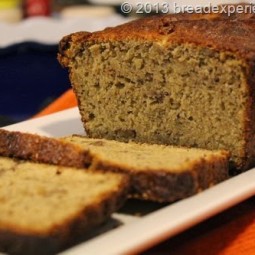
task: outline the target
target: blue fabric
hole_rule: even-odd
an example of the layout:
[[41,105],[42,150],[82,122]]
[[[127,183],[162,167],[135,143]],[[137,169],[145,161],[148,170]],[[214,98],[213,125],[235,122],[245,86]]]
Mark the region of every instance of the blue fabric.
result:
[[24,43],[13,45],[9,47],[0,49],[0,115],[2,119],[5,118],[12,122],[17,122],[26,119],[30,117],[42,109],[42,108],[55,99],[70,87],[67,70],[61,67],[57,60],[58,45],[46,45],[29,42]]

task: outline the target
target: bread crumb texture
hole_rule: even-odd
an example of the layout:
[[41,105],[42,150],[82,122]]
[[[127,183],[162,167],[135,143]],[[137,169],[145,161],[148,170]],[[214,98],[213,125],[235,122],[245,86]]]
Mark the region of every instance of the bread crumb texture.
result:
[[193,149],[170,146],[132,143],[133,142],[125,143],[111,140],[101,139],[95,139],[77,136],[63,138],[65,142],[70,142],[80,147],[89,151],[92,160],[89,169],[100,170],[124,173],[128,174],[131,179],[131,187],[130,196],[136,198],[161,202],[172,202],[195,194],[228,178],[229,164],[229,153],[225,151],[213,151],[191,148]]
[[95,163],[92,162],[91,168],[94,168],[93,164],[95,164],[100,160],[106,164],[118,164],[125,168],[131,169],[131,171],[156,171],[154,169],[168,171],[174,173],[179,173],[187,170],[202,159],[205,161],[209,161],[212,157],[226,158],[229,153],[222,151],[212,151],[200,149],[196,149],[182,148],[174,146],[170,146],[147,144],[139,144],[132,142],[127,143],[103,139],[92,139],[80,136],[69,136],[62,139],[66,142],[70,142],[79,146],[84,149],[89,150]]
[[[125,176],[119,174],[109,173],[104,174],[64,167],[13,160],[13,159],[1,157],[0,160],[0,247],[1,251],[14,252],[14,254],[49,254],[64,246],[79,236],[92,229],[104,221],[124,203],[128,187],[128,182]],[[51,246],[47,247],[40,246],[40,240],[48,240]]]
[[117,191],[122,177],[117,175],[90,173],[88,174],[81,170],[66,169],[64,170],[60,167],[30,163],[18,163],[10,159],[5,158],[4,161],[0,159],[0,171],[1,177],[0,194],[0,224],[14,225],[26,229],[33,228],[30,230],[39,232],[50,228],[53,224],[60,223],[68,217],[75,216],[76,212],[82,210],[86,204],[94,204],[97,198],[99,202],[101,196],[108,192]]
[[163,47],[157,43],[117,42],[88,44],[85,51],[75,59],[72,69],[72,79],[80,104],[80,110],[86,130],[91,137],[99,137],[124,141],[132,140],[141,142],[158,143],[192,147],[198,147],[210,149],[229,149],[232,153],[232,161],[240,164],[240,158],[244,156],[245,136],[244,129],[248,96],[247,84],[244,72],[245,67],[242,61],[236,58],[233,54],[217,52],[209,48],[197,47],[186,44]]

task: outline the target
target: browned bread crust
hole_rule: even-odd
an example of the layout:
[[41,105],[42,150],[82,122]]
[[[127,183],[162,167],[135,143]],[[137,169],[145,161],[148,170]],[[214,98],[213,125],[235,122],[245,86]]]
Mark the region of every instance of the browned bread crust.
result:
[[[115,186],[105,188],[101,188],[101,193],[92,193],[92,199],[81,201],[76,211],[68,214],[61,220],[54,217],[55,221],[48,219],[51,223],[42,228],[37,229],[33,224],[26,226],[20,225],[21,219],[15,223],[13,219],[7,222],[0,217],[0,251],[10,254],[25,255],[47,255],[54,254],[82,240],[88,232],[93,230],[108,219],[112,213],[116,212],[125,202],[129,189],[129,178],[123,175],[112,175],[105,178],[107,183],[107,179],[116,178]],[[36,183],[37,177],[38,171],[45,171],[45,166],[48,167],[49,179],[40,179],[41,182],[49,182],[54,183],[55,179],[66,171],[69,171],[70,183],[77,171],[79,174],[80,182],[84,181],[81,175],[91,175],[90,181],[94,181],[93,176],[97,180],[98,173],[87,171],[85,172],[80,169],[69,168],[57,166],[47,166],[43,164],[33,163],[28,163],[23,161],[0,157],[1,165],[1,171],[6,172],[10,171],[13,172],[17,171],[17,174],[13,174],[13,181],[19,179],[19,166],[23,167],[24,164],[29,164],[30,170],[35,172],[32,178],[35,178],[35,189],[37,189]],[[35,191],[31,199],[34,203],[24,205],[29,212],[31,207],[38,207],[36,199],[38,195]],[[15,161],[13,168],[3,168],[5,162]],[[95,190],[102,182],[102,175],[99,180],[95,182]],[[45,206],[47,206],[47,198],[50,202],[50,195],[44,195]],[[85,188],[87,184],[85,180],[84,187],[80,192],[91,192]],[[29,196],[29,192],[25,193],[26,187],[21,189],[24,193],[24,197]],[[13,185],[9,190],[14,193],[17,188]],[[23,202],[21,198],[18,205],[22,208]],[[26,215],[26,221],[29,222],[29,215]],[[6,194],[0,194],[2,199]],[[16,207],[10,209],[10,211],[17,209]],[[2,201],[3,207],[6,202]],[[48,202],[52,206],[55,204]],[[58,189],[57,185],[55,188]]]
[[54,254],[75,244],[84,238],[86,235],[108,219],[112,213],[116,212],[124,203],[126,200],[128,188],[127,182],[120,186],[118,192],[112,192],[107,194],[102,200],[97,202],[93,205],[88,206],[82,211],[75,215],[67,221],[58,226],[53,227],[43,234],[33,233],[29,230],[21,230],[14,227],[16,226],[6,226],[3,228],[0,227],[0,250],[9,254],[22,255],[47,255]]
[[48,163],[59,165],[67,166],[80,167],[86,167],[86,165],[90,163],[91,159],[88,151],[82,150],[77,146],[73,144],[62,142],[56,139],[37,135],[33,134],[17,132],[10,132],[4,129],[0,129],[0,155],[10,157],[14,157],[22,159],[31,160],[35,162]]
[[[133,21],[113,28],[106,28],[105,30],[93,33],[81,32],[64,37],[60,43],[58,59],[64,67],[69,67],[76,56],[82,53],[86,48],[87,43],[91,44],[103,42],[121,42],[126,41],[147,42],[156,42],[163,45],[173,44],[189,44],[195,46],[207,47],[214,50],[232,54],[243,61],[244,71],[246,76],[247,92],[246,111],[243,125],[244,127],[244,143],[243,150],[238,161],[233,166],[234,170],[242,171],[246,170],[255,165],[255,126],[251,123],[255,123],[255,109],[253,106],[255,103],[255,89],[254,91],[255,77],[254,69],[255,63],[255,25],[254,14],[250,15],[243,15],[243,17],[236,15],[237,18],[229,19],[221,18],[224,16],[208,16],[208,19],[199,19],[207,16],[191,16],[183,14],[178,16],[170,15],[157,16]],[[89,120],[82,116],[82,121],[87,132],[90,136],[92,131],[86,126]],[[81,105],[81,99],[78,95],[78,104]],[[77,84],[72,84],[75,91]],[[72,77],[72,70],[70,69],[70,74]]]
[[[37,135],[19,132],[11,132],[0,128],[0,155],[16,157],[23,159],[34,159],[38,162],[68,166],[77,167],[81,167],[81,162],[86,162],[86,167],[92,170],[108,172],[114,172],[126,174],[131,178],[131,185],[130,196],[136,198],[161,202],[172,202],[190,196],[199,192],[228,178],[228,166],[229,154],[225,151],[219,151],[210,155],[199,156],[190,162],[188,166],[180,172],[177,172],[162,168],[150,169],[143,168],[142,170],[133,169],[131,164],[126,164],[117,159],[115,160],[107,160],[89,146],[91,145],[108,147],[110,151],[111,142],[103,139],[98,140],[80,136],[69,137],[62,139],[58,139],[46,137],[41,137]],[[62,153],[62,157],[71,160],[55,160],[56,156],[58,159],[58,150]],[[46,143],[47,147],[47,157],[45,157],[41,151]],[[63,150],[68,147],[76,148],[70,156],[69,150]],[[137,143],[137,154],[139,154],[140,145]],[[75,161],[69,157],[80,158]],[[37,141],[37,145],[33,147],[34,141]],[[125,143],[118,143],[123,145],[125,149]],[[54,142],[55,146],[47,146],[53,144]],[[128,154],[128,146],[126,149]]]
[[247,61],[251,64],[254,64],[255,58],[255,46],[254,44],[255,36],[254,32],[255,28],[255,20],[251,19],[247,20],[180,20],[174,21],[172,15],[166,15],[164,16],[155,16],[148,18],[141,19],[126,23],[119,26],[107,28],[102,31],[92,33],[84,32],[80,32],[69,35],[63,38],[60,43],[59,54],[58,58],[62,65],[68,67],[69,62],[78,54],[77,49],[84,50],[83,43],[90,41],[90,42],[119,41],[144,41],[163,42],[164,44],[177,43],[188,43],[205,47],[210,47],[219,51],[227,51],[235,53]]

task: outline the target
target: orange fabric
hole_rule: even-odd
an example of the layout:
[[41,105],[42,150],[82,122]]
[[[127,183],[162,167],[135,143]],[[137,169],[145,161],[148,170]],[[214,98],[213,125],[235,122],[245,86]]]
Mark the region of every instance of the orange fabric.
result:
[[77,106],[77,101],[72,89],[70,89],[63,94],[57,99],[40,112],[33,117],[40,117],[49,114],[59,111],[67,109],[73,107]]
[[[185,232],[162,243],[143,253],[147,255],[255,255],[255,197],[250,199],[228,210]],[[77,102],[74,94],[71,89],[69,90],[61,96],[54,102],[42,111],[36,115],[36,117],[41,116],[76,106]],[[169,220],[173,220],[169,214]]]
[[224,212],[223,212],[179,235],[170,239],[155,247],[143,253],[143,255],[255,255],[255,197],[253,197],[237,205]]

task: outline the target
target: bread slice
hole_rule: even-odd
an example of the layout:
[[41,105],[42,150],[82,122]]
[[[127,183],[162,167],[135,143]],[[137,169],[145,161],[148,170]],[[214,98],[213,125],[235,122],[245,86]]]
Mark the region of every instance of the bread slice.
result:
[[[46,163],[65,165],[72,165],[76,167],[82,167],[82,164],[92,170],[101,170],[105,171],[125,173],[129,175],[131,179],[131,189],[130,194],[132,197],[160,202],[172,202],[195,194],[207,188],[228,178],[228,166],[229,154],[224,151],[212,151],[196,149],[181,148],[170,146],[130,143],[125,143],[102,139],[93,139],[81,136],[72,136],[58,139],[17,132],[12,132],[2,129],[0,132],[0,155],[11,156],[26,159],[30,159]],[[47,151],[46,156],[43,152]]]
[[80,136],[65,137],[64,140],[80,146],[85,149],[89,149],[92,159],[89,169],[101,169],[108,171],[127,173],[131,178],[132,196],[137,198],[161,202],[172,202],[195,194],[211,186],[224,180],[228,177],[228,153],[224,151],[211,151],[185,148],[181,148],[170,146],[129,143],[124,143],[110,140],[100,139],[93,139]]
[[168,144],[189,147],[198,147],[212,150],[219,149],[229,150],[231,154],[231,167],[240,171],[244,171],[255,165],[255,112],[254,73],[255,51],[255,20],[251,18],[246,20],[236,19],[182,20],[171,15],[164,15],[143,19],[139,19],[126,24],[92,33],[84,32],[75,33],[65,37],[60,42],[58,59],[63,66],[68,68],[72,85],[77,97],[82,120],[86,131],[89,137],[162,144]]
[[128,179],[125,175],[110,173],[99,173],[71,168],[29,162],[17,160],[5,157],[0,157],[0,251],[10,254],[39,254],[53,254],[69,245],[89,231],[103,222],[124,203],[127,193],[129,185]]

